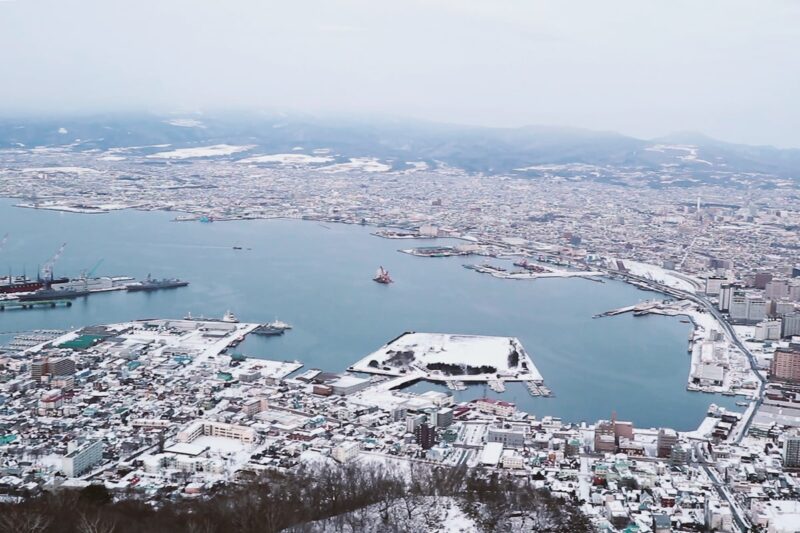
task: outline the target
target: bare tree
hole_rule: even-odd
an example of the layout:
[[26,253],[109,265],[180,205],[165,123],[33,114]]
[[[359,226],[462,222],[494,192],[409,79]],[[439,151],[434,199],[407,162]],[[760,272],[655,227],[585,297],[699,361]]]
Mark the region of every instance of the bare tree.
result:
[[77,528],[77,533],[112,533],[115,531],[116,525],[114,520],[104,518],[98,513],[92,516],[89,516],[85,513],[81,513],[78,521]]
[[22,510],[13,510],[6,508],[0,515],[0,531],[4,533],[42,533],[47,529],[51,521],[51,519],[43,514],[39,513]]

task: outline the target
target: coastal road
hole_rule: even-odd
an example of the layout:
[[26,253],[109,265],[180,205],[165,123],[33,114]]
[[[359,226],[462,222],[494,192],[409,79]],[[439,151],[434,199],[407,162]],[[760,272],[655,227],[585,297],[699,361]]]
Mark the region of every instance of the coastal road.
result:
[[677,298],[691,301],[701,306],[713,316],[724,330],[731,341],[747,358],[751,368],[760,383],[757,396],[754,400],[755,406],[747,411],[744,419],[738,425],[739,429],[734,439],[734,443],[740,443],[749,429],[755,416],[763,401],[767,379],[759,372],[756,358],[738,337],[730,323],[724,318],[719,310],[703,295],[699,293],[694,293],[666,286],[652,280],[628,273],[611,270],[605,270],[611,275],[621,276],[655,291]]

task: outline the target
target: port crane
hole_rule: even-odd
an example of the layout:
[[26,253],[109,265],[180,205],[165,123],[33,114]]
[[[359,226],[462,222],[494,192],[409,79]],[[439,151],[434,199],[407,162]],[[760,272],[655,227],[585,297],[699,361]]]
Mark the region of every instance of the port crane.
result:
[[87,273],[86,271],[85,277],[88,278],[94,275],[94,274],[104,261],[104,258],[101,258]]
[[45,282],[49,282],[53,280],[53,269],[56,263],[62,255],[64,250],[66,246],[66,243],[63,243],[52,258],[45,263],[41,270],[42,276],[44,278]]

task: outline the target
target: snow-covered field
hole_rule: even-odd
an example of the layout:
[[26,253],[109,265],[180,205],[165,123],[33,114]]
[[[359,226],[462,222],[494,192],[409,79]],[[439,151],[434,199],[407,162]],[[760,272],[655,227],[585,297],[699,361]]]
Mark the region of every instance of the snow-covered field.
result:
[[365,157],[361,157],[357,158],[350,158],[349,163],[340,163],[323,167],[321,170],[332,173],[341,172],[345,172],[353,170],[359,170],[365,172],[385,172],[390,170],[392,166],[380,162],[377,158]]
[[31,173],[40,173],[49,174],[60,173],[83,174],[97,174],[100,172],[96,169],[81,167],[70,167],[66,166],[64,167],[44,167],[26,168],[22,169],[22,172]]
[[[456,499],[448,497],[430,498],[400,499],[389,505],[387,509],[383,509],[377,504],[352,513],[348,513],[305,525],[307,532],[316,533],[335,531],[343,533],[376,533],[382,531],[408,531],[436,533],[463,533],[481,531],[477,521],[469,517],[460,507]],[[395,526],[392,530],[387,528],[387,522]]]
[[[466,381],[485,381],[499,378],[494,374],[477,374],[447,375],[438,370],[428,370],[427,366],[432,364],[467,365],[472,367],[487,366],[495,367],[501,379],[542,381],[542,377],[518,340],[510,337],[502,337],[433,333],[407,333],[364,358],[352,367],[356,371],[396,376],[408,373],[419,373],[427,379],[437,380],[454,379]],[[515,350],[518,355],[518,363],[511,367],[510,356]],[[405,358],[405,363],[398,365],[390,365],[390,359]]]
[[687,155],[677,156],[679,159],[685,162],[690,162],[703,164],[713,166],[711,162],[698,158],[698,147],[694,145],[677,145],[657,144],[645,148],[645,151],[660,152],[660,153],[673,152],[683,152]]
[[252,145],[237,146],[225,144],[209,146],[188,148],[176,149],[171,151],[154,153],[146,156],[147,158],[168,159],[183,159],[205,157],[214,157],[231,155],[237,153],[250,150],[256,146]]
[[406,174],[408,174],[420,171],[428,170],[429,166],[426,162],[422,161],[406,161],[405,164],[411,167],[403,172]]
[[259,155],[240,160],[239,163],[271,163],[288,166],[299,166],[313,164],[329,163],[335,160],[331,157],[327,156],[312,155],[296,153],[284,153],[280,154]]
[[[627,260],[621,261],[631,274],[680,290],[691,292],[695,292],[699,286],[699,282],[692,282],[688,276],[653,265]],[[608,261],[612,268],[616,268],[616,260],[610,257]]]
[[194,128],[205,128],[205,125],[200,121],[195,119],[179,118],[167,120],[166,119],[165,123],[175,126],[179,127]]
[[264,377],[276,379],[282,379],[299,369],[304,365],[298,362],[277,361],[261,359],[249,359],[240,365],[239,371],[245,371],[255,370],[260,372]]

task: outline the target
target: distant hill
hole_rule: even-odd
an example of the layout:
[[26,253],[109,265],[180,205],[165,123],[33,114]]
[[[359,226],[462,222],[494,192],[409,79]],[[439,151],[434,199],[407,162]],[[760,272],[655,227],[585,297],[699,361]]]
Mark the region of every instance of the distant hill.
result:
[[388,161],[414,161],[437,162],[470,171],[491,174],[509,173],[537,176],[545,165],[581,165],[661,171],[689,175],[696,180],[714,179],[716,173],[754,173],[794,179],[800,177],[800,150],[727,143],[692,133],[682,133],[651,140],[638,139],[610,132],[542,126],[515,128],[493,128],[395,120],[373,122],[270,113],[230,113],[214,115],[185,115],[125,114],[28,119],[0,117],[0,148],[30,148],[38,146],[68,146],[74,150],[107,149],[117,147],[168,145],[178,148],[226,143],[256,145],[262,153],[286,153],[299,146],[307,150],[327,148],[343,157],[373,157]]

